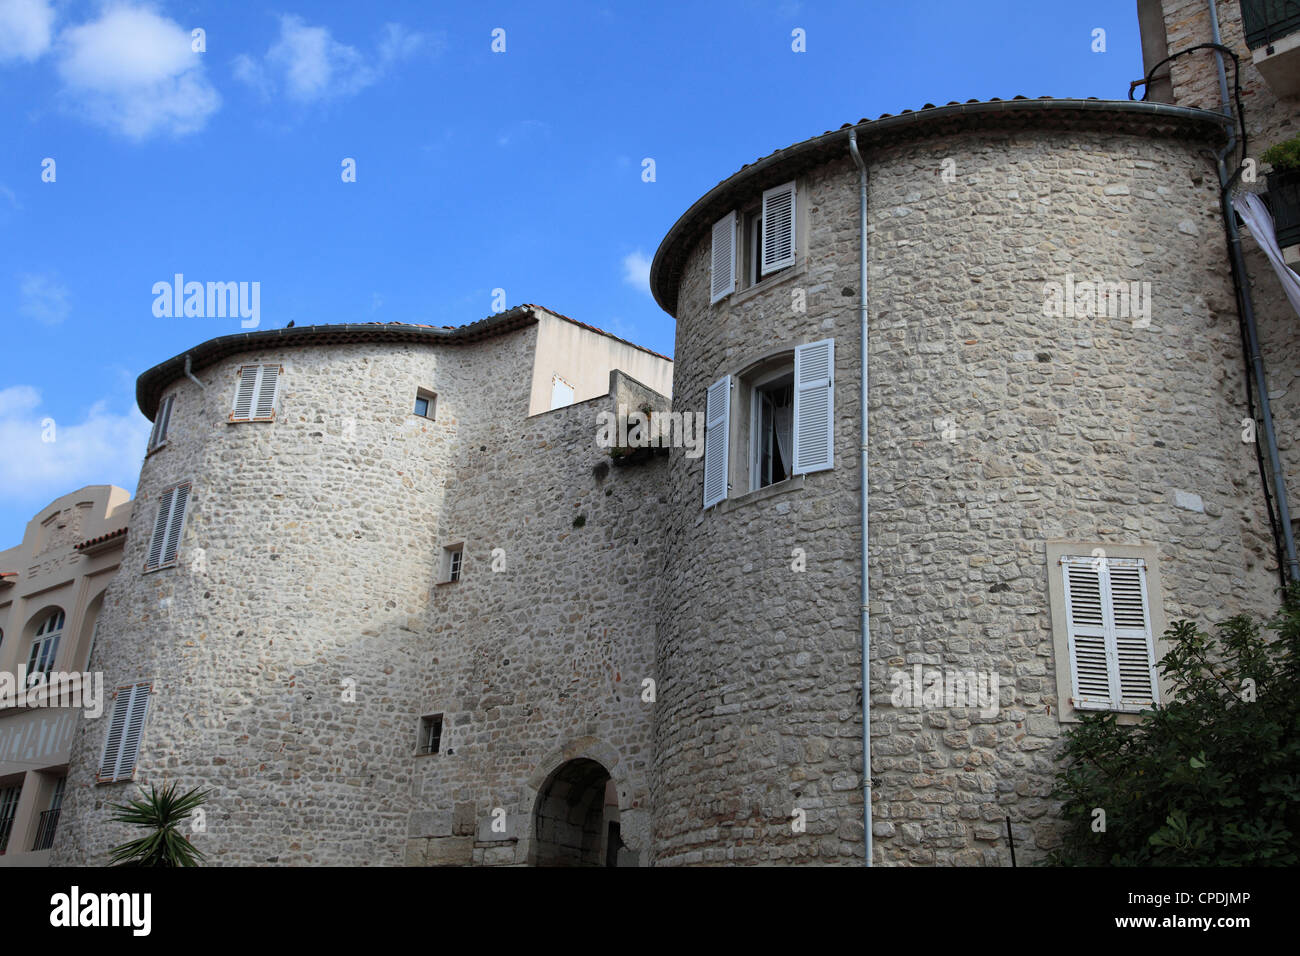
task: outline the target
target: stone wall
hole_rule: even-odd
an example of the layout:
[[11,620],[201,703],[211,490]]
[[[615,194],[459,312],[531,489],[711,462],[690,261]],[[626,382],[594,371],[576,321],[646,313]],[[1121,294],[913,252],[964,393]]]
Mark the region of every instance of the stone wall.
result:
[[[1300,421],[1300,321],[1284,295],[1275,271],[1244,228],[1243,245],[1258,323],[1280,453],[1292,508],[1300,510],[1300,447],[1296,443]],[[1248,155],[1256,161],[1258,177],[1255,183],[1243,183],[1240,188],[1261,192],[1265,187],[1264,166],[1258,159],[1267,147],[1300,134],[1300,99],[1279,99],[1252,64],[1252,52],[1245,43],[1239,0],[1227,0],[1218,4],[1221,40],[1236,52],[1240,60],[1243,109],[1248,140]],[[1175,104],[1221,111],[1221,96],[1215,59],[1212,50],[1184,56],[1170,64]],[[1170,53],[1213,40],[1208,0],[1164,0],[1165,29]],[[1230,395],[1241,409],[1241,418],[1247,417],[1244,385]],[[1222,227],[1206,234],[1207,242],[1224,242]],[[1224,65],[1231,94],[1234,70],[1229,59]]]
[[[1272,602],[1261,503],[1235,405],[1242,376],[1210,168],[1196,145],[1120,134],[1043,129],[1030,133],[988,131],[875,150],[870,156],[872,721],[876,863],[1006,865],[1005,816],[1011,815],[1021,862],[1039,857],[1058,839],[1049,794],[1060,735],[1045,550],[1048,538],[1158,547],[1166,616],[1207,618]],[[659,864],[788,861],[860,864],[862,851],[858,623],[858,175],[846,158],[823,164],[805,176],[809,228],[805,262],[763,291],[708,305],[709,240],[689,253],[679,290],[675,407],[702,410],[708,384],[738,369],[754,350],[834,337],[836,347],[835,468],[734,507],[701,511],[702,464],[673,453],[665,541],[667,597],[661,602],[654,785],[655,857]],[[917,664],[990,670],[1001,676],[1001,708],[992,718],[968,710],[892,708],[890,672]],[[1149,329],[1118,319],[1045,317],[1043,284],[1077,278],[1151,282],[1154,304]],[[793,309],[795,288],[807,290],[807,313]],[[955,159],[956,182],[943,182],[941,163]],[[793,549],[806,551],[806,571],[794,571]],[[806,814],[806,833],[794,832],[793,811]]]
[[[205,832],[193,838],[212,864],[389,864],[463,861],[514,862],[515,839],[529,837],[529,776],[560,754],[592,756],[612,771],[643,852],[648,824],[636,820],[648,789],[649,715],[623,688],[646,672],[653,642],[639,604],[655,542],[639,530],[655,512],[654,469],[595,481],[594,402],[526,418],[535,326],[472,345],[448,347],[376,344],[250,352],[199,371],[204,390],[181,378],[167,445],[144,462],[122,568],[106,599],[93,662],[111,686],[148,678],[154,689],[137,765],[136,782],[211,788]],[[97,864],[129,833],[108,820],[109,806],[135,795],[131,784],[95,785],[95,772],[106,729],[104,720],[82,722],[53,862]],[[183,479],[194,481],[179,567],[141,574],[160,492]],[[275,422],[227,424],[237,368],[258,361],[285,365]],[[444,753],[416,757],[419,717],[444,711]],[[465,542],[464,576],[457,585],[435,585],[444,544]],[[410,414],[418,387],[438,394],[435,422]],[[482,826],[496,806],[509,810],[509,842]],[[505,571],[490,570],[493,547],[504,548]]]

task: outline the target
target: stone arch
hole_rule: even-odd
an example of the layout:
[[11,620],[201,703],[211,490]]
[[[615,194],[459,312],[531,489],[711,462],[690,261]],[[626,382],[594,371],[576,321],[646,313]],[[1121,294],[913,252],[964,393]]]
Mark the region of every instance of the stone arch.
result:
[[[649,836],[649,815],[647,809],[633,805],[628,769],[615,747],[594,737],[581,737],[553,750],[542,759],[524,786],[523,803],[527,808],[526,829],[517,858],[533,865],[606,865],[601,853],[608,839],[607,818],[604,812],[606,784],[612,792],[622,849],[618,854],[618,865],[645,865],[648,858]],[[568,835],[569,851],[581,851],[583,840],[574,835],[586,832],[588,844],[597,818],[602,829],[600,851],[587,846],[585,862],[581,852],[569,854],[569,859],[557,859],[557,829],[563,820],[570,829]]]

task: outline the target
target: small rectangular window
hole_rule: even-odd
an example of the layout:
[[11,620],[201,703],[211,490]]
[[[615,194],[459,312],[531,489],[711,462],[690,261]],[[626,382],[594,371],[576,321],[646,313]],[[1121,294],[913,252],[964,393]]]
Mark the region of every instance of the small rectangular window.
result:
[[145,681],[119,687],[116,691],[97,777],[97,782],[106,783],[129,779],[133,776],[151,691],[151,683]]
[[420,733],[418,742],[417,753],[421,755],[439,753],[440,749],[443,724],[443,713],[421,717]]
[[443,548],[442,564],[438,583],[454,583],[460,580],[463,561],[463,543]]
[[435,418],[436,401],[436,397],[433,393],[423,389],[419,389],[417,393],[414,406],[414,414],[431,420]]
[[156,412],[154,423],[147,449],[148,452],[152,452],[164,446],[166,442],[170,418],[175,398],[174,394],[168,396],[161,401]]

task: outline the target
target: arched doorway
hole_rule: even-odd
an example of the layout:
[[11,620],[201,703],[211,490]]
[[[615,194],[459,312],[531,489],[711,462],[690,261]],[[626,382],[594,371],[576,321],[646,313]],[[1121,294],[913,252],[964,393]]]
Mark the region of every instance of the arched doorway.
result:
[[533,814],[533,839],[529,863],[539,866],[616,866],[618,852],[622,847],[619,831],[619,814],[616,791],[608,771],[598,762],[585,757],[565,762],[549,776],[539,790]]

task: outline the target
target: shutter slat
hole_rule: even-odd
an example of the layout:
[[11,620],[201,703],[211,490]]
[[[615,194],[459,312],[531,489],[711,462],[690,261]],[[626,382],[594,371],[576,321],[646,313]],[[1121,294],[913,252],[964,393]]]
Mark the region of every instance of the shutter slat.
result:
[[833,393],[834,343],[832,338],[795,347],[794,391],[792,435],[793,439],[793,474],[804,474],[833,468],[833,433],[834,411]]
[[725,376],[709,387],[706,399],[706,427],[704,465],[704,507],[708,508],[726,498],[728,491],[729,428],[730,408],[731,376]]
[[760,273],[765,275],[794,264],[796,257],[795,233],[796,229],[796,189],[794,181],[765,191],[762,198],[762,252]]
[[736,282],[736,214],[734,210],[712,227],[711,276],[711,305],[734,291]]

